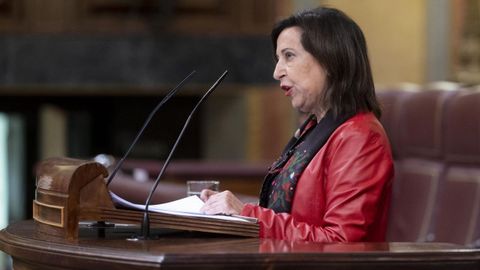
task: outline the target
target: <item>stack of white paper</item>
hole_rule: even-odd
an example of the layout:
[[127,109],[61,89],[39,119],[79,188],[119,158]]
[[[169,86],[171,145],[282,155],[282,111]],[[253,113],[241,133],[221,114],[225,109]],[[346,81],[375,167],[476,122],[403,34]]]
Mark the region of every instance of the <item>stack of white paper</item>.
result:
[[[184,216],[193,216],[204,217],[215,219],[232,220],[250,222],[256,222],[255,218],[246,217],[234,215],[235,216],[219,215],[208,215],[201,212],[200,210],[204,204],[204,203],[199,197],[194,195],[170,202],[161,204],[151,205],[149,207],[149,211]],[[114,193],[110,191],[111,198],[115,205],[134,209],[145,210],[145,205],[132,203],[122,198]]]

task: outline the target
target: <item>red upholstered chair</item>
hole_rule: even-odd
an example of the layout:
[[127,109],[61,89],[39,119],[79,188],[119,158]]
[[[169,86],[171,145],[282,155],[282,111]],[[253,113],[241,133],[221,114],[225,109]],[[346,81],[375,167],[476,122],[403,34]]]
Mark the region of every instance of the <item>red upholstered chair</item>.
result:
[[432,241],[441,242],[448,242],[474,246],[480,246],[479,216],[480,208],[480,168],[456,165],[448,168],[436,206],[435,217],[435,222],[431,233]]
[[395,128],[398,141],[395,174],[396,174],[392,199],[391,215],[387,237],[388,241],[427,241],[432,240],[430,235],[435,205],[445,169],[443,158],[443,124],[445,106],[451,97],[455,95],[456,91],[432,90],[423,90],[404,97],[398,105],[398,123]]
[[472,90],[466,89],[461,91],[453,97],[446,110],[445,141],[445,158],[447,162],[480,165],[480,90]]
[[401,106],[402,100],[408,97],[408,95],[415,93],[417,89],[408,90],[400,88],[393,88],[389,89],[383,89],[376,91],[377,97],[381,105],[382,111],[382,115],[380,120],[389,138],[394,158],[398,158],[399,147],[398,138],[399,126],[398,122],[399,120],[398,118],[402,109]]
[[445,157],[447,168],[443,185],[437,201],[435,215],[435,223],[432,230],[433,240],[437,241],[450,242],[469,245],[480,246],[480,222],[479,218],[480,212],[480,91],[463,90],[454,96],[446,109],[445,122]]
[[388,231],[387,236],[388,241],[403,241],[414,242],[419,241],[423,242],[429,240],[429,235],[432,217],[434,212],[437,193],[444,171],[444,165],[440,162],[422,159],[416,159],[412,158],[396,162],[394,186]]
[[398,134],[399,150],[400,155],[404,157],[418,157],[423,159],[427,158],[432,159],[439,159],[443,158],[443,122],[445,106],[448,100],[458,92],[456,91],[434,90],[424,90],[408,96],[404,99],[400,105]]

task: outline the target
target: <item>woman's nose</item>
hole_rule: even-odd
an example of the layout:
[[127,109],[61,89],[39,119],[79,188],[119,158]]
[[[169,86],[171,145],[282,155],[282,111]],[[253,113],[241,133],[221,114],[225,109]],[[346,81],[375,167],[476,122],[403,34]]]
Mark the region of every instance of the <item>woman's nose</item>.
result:
[[275,67],[274,73],[273,74],[273,78],[277,80],[280,80],[285,74],[285,70],[281,61],[278,61]]

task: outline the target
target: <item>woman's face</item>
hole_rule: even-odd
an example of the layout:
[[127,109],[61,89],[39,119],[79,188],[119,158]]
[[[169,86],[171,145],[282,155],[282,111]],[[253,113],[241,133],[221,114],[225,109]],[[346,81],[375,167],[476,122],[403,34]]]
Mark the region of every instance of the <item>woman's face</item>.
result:
[[285,95],[291,97],[292,106],[302,112],[315,114],[319,120],[323,116],[324,112],[320,105],[321,95],[326,86],[327,77],[326,72],[317,60],[308,52],[304,49],[301,43],[301,37],[303,30],[297,26],[284,29],[280,34],[277,40],[277,49],[276,53],[278,61],[275,68],[273,76],[275,79],[280,81],[280,87],[285,91]]

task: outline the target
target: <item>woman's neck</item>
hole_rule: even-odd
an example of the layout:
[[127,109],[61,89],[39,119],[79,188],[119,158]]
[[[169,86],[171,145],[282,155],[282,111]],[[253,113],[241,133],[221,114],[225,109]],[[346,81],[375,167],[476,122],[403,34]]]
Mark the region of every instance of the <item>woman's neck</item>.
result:
[[321,120],[324,116],[326,112],[325,110],[321,109],[318,110],[313,112],[312,112],[316,117],[317,123],[321,121]]

